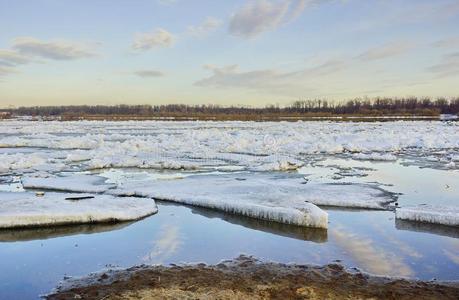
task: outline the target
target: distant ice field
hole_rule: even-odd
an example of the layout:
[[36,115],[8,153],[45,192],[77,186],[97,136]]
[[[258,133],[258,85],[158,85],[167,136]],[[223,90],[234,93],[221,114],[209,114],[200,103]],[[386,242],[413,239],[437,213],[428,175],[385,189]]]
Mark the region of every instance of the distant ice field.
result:
[[[50,170],[60,170],[69,165],[78,163],[87,169],[118,167],[128,167],[162,169],[198,169],[208,165],[214,166],[231,164],[252,170],[288,170],[295,169],[308,162],[310,156],[325,155],[342,155],[360,160],[393,161],[402,158],[409,158],[415,161],[440,168],[459,169],[459,122],[421,121],[371,122],[367,123],[357,122],[204,122],[197,121],[179,122],[139,121],[123,122],[84,121],[78,122],[46,122],[2,121],[0,125],[0,148],[4,148],[0,153],[0,172],[32,168]],[[6,148],[20,147],[61,150],[55,154],[44,151],[38,151],[32,155],[19,151],[16,155]]]

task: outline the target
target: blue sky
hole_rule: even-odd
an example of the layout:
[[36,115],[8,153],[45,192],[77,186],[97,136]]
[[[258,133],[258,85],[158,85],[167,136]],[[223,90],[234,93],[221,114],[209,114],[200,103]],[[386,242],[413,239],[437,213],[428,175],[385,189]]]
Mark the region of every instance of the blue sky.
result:
[[0,0],[0,106],[75,104],[162,104],[166,103],[244,105],[288,104],[300,98],[323,98],[339,100],[367,96],[459,96],[459,1],[455,0],[361,0],[245,0],[227,1],[205,0],[28,0]]

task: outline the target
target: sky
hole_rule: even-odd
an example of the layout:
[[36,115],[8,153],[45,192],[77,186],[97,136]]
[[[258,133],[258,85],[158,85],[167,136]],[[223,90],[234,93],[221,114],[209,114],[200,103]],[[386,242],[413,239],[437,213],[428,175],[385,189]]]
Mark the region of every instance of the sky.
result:
[[0,0],[0,107],[45,105],[188,104],[205,104],[263,106],[271,104],[287,105],[298,99],[320,98],[338,101],[358,97],[388,96],[393,97],[413,96],[448,97],[459,96],[459,0],[155,0]]

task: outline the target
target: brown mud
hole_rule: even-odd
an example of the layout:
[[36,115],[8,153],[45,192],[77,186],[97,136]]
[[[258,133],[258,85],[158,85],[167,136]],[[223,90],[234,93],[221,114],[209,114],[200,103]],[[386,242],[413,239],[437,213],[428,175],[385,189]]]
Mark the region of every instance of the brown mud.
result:
[[352,272],[345,270],[341,265],[333,264],[322,266],[292,265],[273,263],[262,263],[251,257],[242,256],[237,259],[210,266],[204,264],[160,266],[142,266],[93,274],[85,278],[67,281],[52,294],[48,295],[46,299],[195,299],[357,299],[459,299],[459,283],[446,283],[428,282],[372,276],[358,271]]

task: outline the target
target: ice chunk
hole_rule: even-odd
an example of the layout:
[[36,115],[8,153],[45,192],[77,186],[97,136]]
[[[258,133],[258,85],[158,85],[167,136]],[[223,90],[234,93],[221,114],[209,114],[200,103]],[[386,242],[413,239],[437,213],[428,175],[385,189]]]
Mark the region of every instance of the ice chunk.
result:
[[275,159],[271,162],[265,163],[253,168],[254,170],[261,171],[285,171],[296,170],[303,166],[305,164],[304,163],[295,159],[289,158],[277,158],[279,159]]
[[28,169],[37,167],[45,165],[48,161],[43,156],[36,154],[28,154],[19,153],[15,154],[4,154],[0,155],[0,172],[7,172],[11,170],[15,170]]
[[369,154],[361,153],[354,154],[352,157],[353,159],[362,160],[384,161],[393,161],[397,160],[397,157],[395,155],[388,153],[383,153],[373,152]]
[[31,177],[25,177],[21,180],[24,188],[37,189],[43,189],[61,191],[75,192],[94,193],[103,193],[109,189],[114,187],[114,185],[104,183],[105,180],[106,179],[98,176],[84,175],[70,175],[72,176],[54,177],[41,178]]
[[459,207],[447,206],[418,205],[420,206],[403,207],[396,209],[396,217],[397,219],[414,221],[421,222],[446,225],[451,226],[459,226]]
[[37,197],[34,193],[22,192],[16,193],[0,192],[0,228],[28,227],[73,224],[96,223],[135,220],[153,214],[157,212],[157,207],[154,200],[142,198],[120,197],[116,197],[108,195],[95,195],[94,198],[75,201],[64,200],[65,198],[74,196],[77,194],[47,193],[41,197]]
[[67,155],[66,160],[69,162],[79,162],[89,160],[91,159],[91,152],[86,150],[81,150],[77,149],[79,150],[75,150]]

